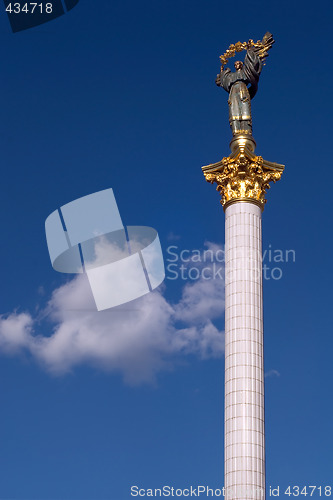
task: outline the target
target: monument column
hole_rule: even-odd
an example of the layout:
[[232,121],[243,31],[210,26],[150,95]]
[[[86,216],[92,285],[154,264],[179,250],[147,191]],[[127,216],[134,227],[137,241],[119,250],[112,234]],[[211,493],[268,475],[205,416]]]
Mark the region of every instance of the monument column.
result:
[[[256,144],[252,136],[251,100],[256,93],[264,59],[274,42],[272,35],[266,32],[263,40],[232,44],[221,58],[222,68],[215,82],[229,93],[229,120],[233,138],[230,144],[231,154],[217,163],[203,167],[204,176],[208,182],[217,184],[225,214],[225,454],[225,496],[226,500],[265,499],[265,420],[264,395],[263,306],[262,267],[262,223],[261,216],[266,202],[265,195],[270,183],[279,180],[284,169],[283,165],[267,161],[255,154]],[[235,72],[224,68],[228,58],[243,50],[247,50],[244,62],[235,61]]]
[[226,498],[264,498],[265,484],[265,444],[264,421],[264,377],[263,354],[263,333],[261,235],[261,208],[255,203],[238,201],[228,206],[225,211],[225,242],[225,354],[225,478]]

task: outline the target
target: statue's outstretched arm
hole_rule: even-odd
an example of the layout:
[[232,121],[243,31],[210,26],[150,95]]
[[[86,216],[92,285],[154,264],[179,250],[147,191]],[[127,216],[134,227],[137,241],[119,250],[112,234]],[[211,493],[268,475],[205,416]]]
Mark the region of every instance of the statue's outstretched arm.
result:
[[230,69],[231,68],[225,68],[227,69],[221,71],[220,74],[218,74],[215,80],[216,85],[222,87],[228,92],[229,92],[231,83],[231,77],[232,73]]

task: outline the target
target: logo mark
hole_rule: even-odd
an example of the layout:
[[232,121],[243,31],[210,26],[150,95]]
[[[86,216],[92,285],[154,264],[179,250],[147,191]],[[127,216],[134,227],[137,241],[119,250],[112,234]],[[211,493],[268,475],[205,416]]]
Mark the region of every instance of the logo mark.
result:
[[161,284],[165,277],[165,272],[162,251],[158,235],[154,228],[139,226],[132,226],[124,227],[112,189],[107,189],[78,199],[63,206],[49,215],[45,223],[46,238],[52,266],[56,271],[64,273],[86,273],[89,281],[96,305],[99,311],[123,304],[149,293]]

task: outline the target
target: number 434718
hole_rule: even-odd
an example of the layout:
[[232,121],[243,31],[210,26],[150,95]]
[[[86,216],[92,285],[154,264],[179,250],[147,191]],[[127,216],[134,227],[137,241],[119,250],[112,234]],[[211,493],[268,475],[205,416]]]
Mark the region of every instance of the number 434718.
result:
[[51,2],[45,4],[41,3],[24,3],[22,6],[20,3],[16,2],[17,3],[9,3],[6,9],[7,12],[16,14],[23,13],[29,13],[33,14],[34,12],[41,13],[52,13],[52,9],[53,7]]

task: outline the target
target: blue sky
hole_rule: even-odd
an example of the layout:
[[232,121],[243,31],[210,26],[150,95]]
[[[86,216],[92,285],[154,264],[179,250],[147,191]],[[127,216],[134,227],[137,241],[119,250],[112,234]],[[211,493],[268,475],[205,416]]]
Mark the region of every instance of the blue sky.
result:
[[[147,330],[133,330],[127,346],[122,344],[117,365],[110,350],[110,362],[97,354],[93,361],[66,343],[55,359],[51,350],[42,356],[36,353],[34,336],[51,338],[60,326],[68,328],[65,301],[75,299],[77,282],[52,270],[45,241],[44,221],[58,207],[80,197],[112,186],[124,224],[152,226],[158,231],[166,258],[169,244],[185,250],[205,249],[205,241],[220,247],[224,244],[224,215],[214,188],[205,182],[200,167],[227,156],[230,137],[226,93],[213,84],[219,68],[219,57],[233,41],[261,38],[268,29],[277,39],[262,73],[258,92],[252,105],[257,152],[268,160],[287,164],[282,180],[270,190],[263,218],[264,249],[294,249],[297,261],[279,264],[283,273],[282,279],[264,281],[267,485],[332,485],[332,346],[332,218],[330,93],[332,85],[331,27],[333,11],[331,2],[286,2],[158,1],[82,0],[67,14],[40,27],[13,34],[4,11],[1,17],[1,184],[1,314],[18,319],[12,330],[31,335],[9,347],[0,342],[0,499],[58,499],[121,500],[129,498],[131,484],[147,488],[169,485],[182,488],[203,483],[215,487],[223,486],[223,353],[218,339],[223,339],[223,293],[216,283],[203,290],[202,283],[168,279],[154,299],[139,299],[136,305],[155,319]],[[109,338],[123,339],[130,325],[121,314],[115,320],[111,313]],[[209,299],[191,316],[189,309],[199,297]],[[181,320],[193,337],[178,337]],[[147,349],[133,349],[133,334],[139,347],[142,333]],[[205,352],[199,340],[209,338],[210,353]],[[168,345],[163,344],[164,327],[168,335]],[[103,332],[110,322],[104,314]],[[182,338],[182,349],[174,342]],[[95,339],[98,348],[100,329]]]

